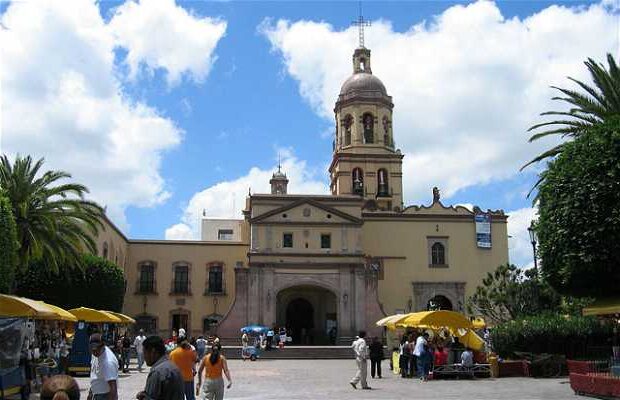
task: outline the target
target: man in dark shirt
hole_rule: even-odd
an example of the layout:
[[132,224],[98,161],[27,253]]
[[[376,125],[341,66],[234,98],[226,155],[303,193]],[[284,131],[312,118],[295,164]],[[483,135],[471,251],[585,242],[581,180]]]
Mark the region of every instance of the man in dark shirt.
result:
[[122,368],[124,373],[128,373],[129,371],[130,359],[131,341],[127,333],[126,332],[121,341],[121,354]]
[[179,370],[168,358],[163,340],[158,336],[151,336],[144,339],[143,346],[144,358],[147,365],[151,367],[145,386],[145,390],[137,394],[136,398],[139,400],[184,400],[183,379]]

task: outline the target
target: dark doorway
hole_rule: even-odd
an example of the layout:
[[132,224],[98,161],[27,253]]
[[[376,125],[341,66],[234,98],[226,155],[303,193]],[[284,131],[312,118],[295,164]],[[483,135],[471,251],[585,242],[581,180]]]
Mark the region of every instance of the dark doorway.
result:
[[447,310],[451,311],[453,308],[451,301],[443,295],[437,295],[430,299],[427,305],[427,311]]
[[298,298],[289,302],[286,311],[286,325],[291,334],[293,344],[302,345],[307,345],[312,344],[313,340],[311,333],[314,327],[314,309],[310,302],[302,298]]
[[173,330],[178,334],[180,328],[182,328],[186,330],[186,334],[189,335],[190,334],[188,328],[188,315],[186,314],[173,314],[172,317],[172,330]]

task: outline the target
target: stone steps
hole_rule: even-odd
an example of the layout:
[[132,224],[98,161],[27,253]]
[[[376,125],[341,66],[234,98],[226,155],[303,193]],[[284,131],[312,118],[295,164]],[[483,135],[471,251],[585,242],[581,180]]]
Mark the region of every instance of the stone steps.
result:
[[[268,351],[261,351],[258,358],[267,359],[354,359],[353,352],[350,346],[286,346],[282,349],[275,349]],[[223,354],[230,359],[241,359],[241,346],[223,346]]]

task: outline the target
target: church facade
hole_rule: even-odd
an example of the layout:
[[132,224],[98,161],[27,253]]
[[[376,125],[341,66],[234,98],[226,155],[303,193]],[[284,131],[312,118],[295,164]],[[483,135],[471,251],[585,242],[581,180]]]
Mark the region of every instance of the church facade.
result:
[[384,85],[371,71],[371,51],[361,45],[353,54],[353,74],[343,84],[335,106],[336,131],[329,174],[331,195],[288,194],[288,177],[280,169],[272,175],[270,194],[250,194],[246,200],[243,221],[221,221],[221,230],[216,219],[203,222],[211,231],[201,235],[209,241],[149,241],[128,239],[112,225],[98,238],[101,254],[124,267],[127,283],[124,312],[136,318],[144,329],[166,335],[181,327],[195,334],[210,332],[226,337],[237,337],[240,327],[253,323],[288,327],[296,343],[325,344],[334,338],[344,342],[361,329],[376,330],[374,322],[387,314],[441,308],[464,312],[464,304],[486,274],[508,261],[507,217],[501,210],[495,211],[446,206],[441,202],[439,190],[433,187],[430,205],[404,206],[402,189],[402,154],[395,146],[392,125],[393,102]]

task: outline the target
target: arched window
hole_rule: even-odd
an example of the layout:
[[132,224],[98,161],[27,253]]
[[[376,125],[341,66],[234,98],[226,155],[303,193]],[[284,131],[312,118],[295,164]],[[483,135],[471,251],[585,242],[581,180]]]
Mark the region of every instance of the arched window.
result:
[[371,114],[367,113],[368,114],[364,114],[362,119],[364,136],[364,143],[373,143],[374,141],[374,118]]
[[386,169],[379,169],[377,173],[378,181],[378,190],[377,195],[380,196],[389,196],[388,175],[388,174]]
[[363,195],[364,193],[364,180],[363,171],[359,168],[354,168],[352,172],[352,192],[355,194]]
[[106,242],[104,242],[103,247],[102,257],[105,259],[109,258],[108,257],[108,243]]
[[135,325],[137,330],[143,329],[145,334],[149,335],[153,335],[158,333],[157,328],[157,318],[151,315],[143,314],[135,317],[136,323]]
[[387,116],[384,116],[382,122],[383,122],[384,136],[384,145],[390,147],[392,147],[392,142],[389,134],[390,128],[390,122]]
[[353,123],[353,119],[351,115],[347,115],[344,120],[344,145],[347,146],[351,144],[351,132]]
[[435,243],[432,245],[431,252],[431,257],[432,265],[445,265],[445,249],[442,243]]

